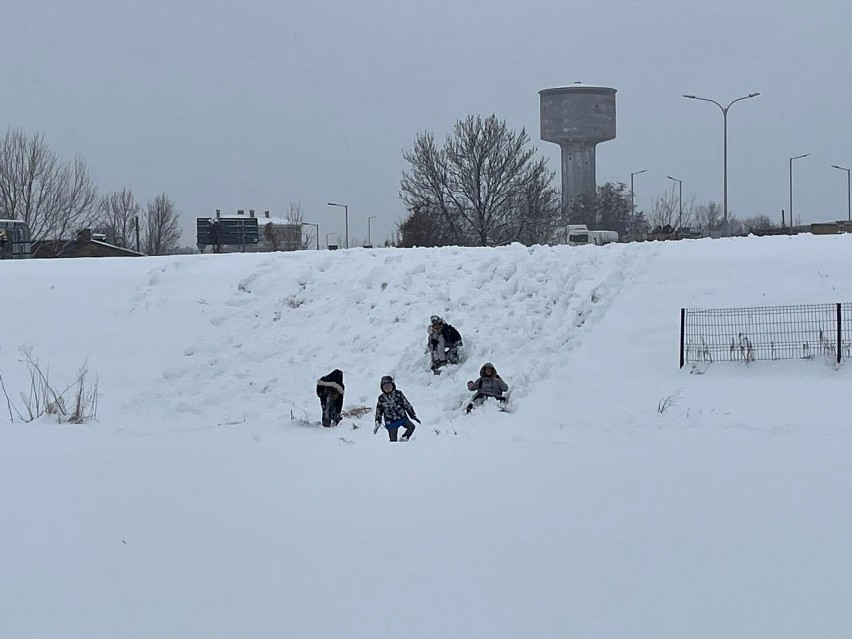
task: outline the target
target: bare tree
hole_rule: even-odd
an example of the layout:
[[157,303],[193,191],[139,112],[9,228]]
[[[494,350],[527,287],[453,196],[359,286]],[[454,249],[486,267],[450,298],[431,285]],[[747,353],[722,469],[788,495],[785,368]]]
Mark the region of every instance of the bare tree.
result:
[[[529,216],[538,216],[542,222],[550,212],[555,190],[549,188],[554,176],[543,159],[534,160],[535,147],[528,147],[529,138],[524,129],[517,133],[508,129],[506,123],[493,115],[487,117],[471,116],[455,124],[452,134],[448,135],[443,148],[438,148],[431,133],[425,132],[417,136],[413,149],[403,155],[411,169],[403,174],[400,196],[412,214],[427,215],[440,230],[440,242],[467,245],[498,245],[518,241],[531,226]],[[532,212],[530,206],[540,207]]]
[[777,228],[777,225],[766,215],[764,214],[744,219],[741,224],[748,232],[763,231],[769,230]]
[[652,229],[666,227],[673,228],[676,224],[678,212],[678,204],[676,196],[671,198],[668,193],[664,193],[658,196],[651,208],[648,218],[649,225]]
[[299,245],[297,250],[303,250],[312,248],[315,244],[317,239],[313,229],[305,233],[303,224],[304,220],[304,212],[299,202],[290,202],[288,206],[287,218],[290,224],[299,225],[303,231]]
[[58,184],[60,180],[61,166],[57,156],[48,148],[39,133],[30,138],[21,130],[9,130],[5,135],[0,146],[0,217],[10,219],[18,219],[23,221],[29,226],[32,239],[36,241],[45,239],[51,230],[52,220],[58,201]]
[[89,174],[85,161],[77,156],[73,161],[63,167],[60,174],[59,189],[59,199],[55,213],[52,228],[53,239],[74,239],[77,231],[90,227],[96,221],[97,213],[97,188],[93,179]]
[[[37,243],[47,239],[73,241],[76,232],[91,225],[96,215],[97,188],[84,160],[79,157],[65,165],[45,143],[41,134],[27,136],[22,130],[8,130],[0,144],[0,218],[20,219],[28,225],[33,241]],[[61,244],[56,250],[56,254],[61,254]],[[35,249],[34,254],[40,253],[41,247]]]
[[299,225],[304,221],[304,216],[302,208],[300,202],[290,202],[288,206],[287,219],[290,224]]
[[705,205],[699,205],[696,209],[696,218],[697,224],[702,230],[711,231],[721,231],[723,226],[722,212],[718,204],[714,200]]
[[133,245],[131,240],[135,227],[134,222],[141,212],[141,206],[136,200],[131,189],[124,189],[123,190],[105,194],[101,198],[99,204],[99,215],[96,225],[107,237],[107,242],[126,247]]
[[672,193],[665,192],[657,197],[648,217],[648,223],[651,228],[662,228],[667,226],[673,229],[688,228],[696,225],[697,217],[694,197],[681,208],[681,202],[677,192],[673,186]]
[[179,226],[179,216],[170,198],[163,192],[147,204],[147,210],[145,216],[145,233],[143,242],[145,251],[148,255],[168,255],[173,254],[179,249],[179,242],[182,232]]

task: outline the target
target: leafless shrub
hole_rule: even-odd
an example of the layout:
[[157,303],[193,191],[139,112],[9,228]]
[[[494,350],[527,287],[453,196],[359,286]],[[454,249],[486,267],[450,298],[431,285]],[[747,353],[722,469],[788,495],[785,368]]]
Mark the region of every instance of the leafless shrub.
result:
[[65,421],[76,424],[80,424],[95,419],[97,411],[98,395],[98,381],[96,377],[93,383],[87,383],[86,378],[88,374],[88,369],[84,366],[79,369],[77,378],[71,387],[72,395],[71,411],[67,416]]
[[359,419],[373,410],[370,406],[360,405],[341,412],[341,416],[349,418],[357,418]]
[[57,391],[51,381],[49,367],[43,367],[33,355],[31,349],[23,348],[19,351],[23,357],[28,370],[30,382],[28,391],[19,393],[21,399],[22,409],[11,400],[0,377],[0,385],[5,397],[11,421],[15,421],[14,413],[22,422],[32,422],[47,414],[57,416],[58,421],[78,424],[95,419],[99,394],[97,378],[92,382],[87,381],[88,370],[85,365],[79,369],[77,379],[62,390]]
[[681,398],[681,394],[683,389],[679,389],[665,398],[660,400],[658,403],[657,412],[661,414],[665,413],[668,409],[678,404]]

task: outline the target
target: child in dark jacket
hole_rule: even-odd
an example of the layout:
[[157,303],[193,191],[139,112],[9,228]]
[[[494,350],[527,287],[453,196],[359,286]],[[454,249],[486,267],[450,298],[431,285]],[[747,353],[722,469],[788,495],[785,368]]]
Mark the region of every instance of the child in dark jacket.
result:
[[317,380],[316,393],[320,400],[322,409],[322,423],[324,427],[337,426],[341,420],[341,413],[343,405],[344,391],[343,374],[341,370],[337,369]]
[[475,405],[481,405],[487,397],[492,397],[498,400],[501,404],[505,404],[506,400],[503,393],[508,391],[509,387],[497,373],[493,365],[487,361],[480,370],[480,377],[475,382],[471,381],[467,382],[468,390],[476,392],[471,401],[466,408],[466,412],[470,413]]
[[448,364],[458,364],[460,360],[460,350],[463,345],[461,336],[457,329],[438,316],[433,314],[430,321],[430,327],[428,331],[428,349],[431,356],[431,369],[434,374],[440,374],[440,369]]
[[375,426],[373,432],[377,433],[382,424],[382,418],[391,442],[397,442],[398,429],[403,425],[406,429],[399,441],[405,442],[409,440],[415,429],[414,425],[411,420],[421,423],[416,415],[413,407],[402,392],[396,389],[392,376],[385,376],[380,379],[382,393],[378,398],[375,413]]

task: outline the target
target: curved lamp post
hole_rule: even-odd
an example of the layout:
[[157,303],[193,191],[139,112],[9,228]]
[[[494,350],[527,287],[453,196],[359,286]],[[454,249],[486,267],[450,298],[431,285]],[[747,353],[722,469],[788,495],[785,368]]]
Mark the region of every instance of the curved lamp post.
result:
[[349,249],[349,243],[348,220],[348,205],[344,204],[340,204],[331,202],[326,203],[330,206],[340,207],[345,209],[345,248]]
[[368,243],[367,241],[368,246],[372,247],[371,236],[371,220],[377,218],[378,216],[373,215],[375,216],[368,216]]
[[843,167],[836,165],[830,165],[834,168],[845,171],[847,174],[847,217],[848,221],[852,222],[852,169]]
[[794,224],[793,207],[793,161],[799,159],[809,156],[811,154],[807,153],[789,158],[789,225],[791,232]]
[[684,98],[710,102],[719,107],[723,114],[723,228],[724,235],[728,235],[728,207],[727,162],[727,117],[728,111],[734,103],[751,98],[759,96],[759,91],[733,100],[728,105],[723,107],[720,103],[712,99],[690,95],[683,95]]
[[682,180],[678,179],[671,176],[665,176],[669,179],[677,183],[679,190],[679,210],[678,225],[677,227],[678,231],[681,227],[682,219]]
[[631,172],[630,177],[631,206],[631,216],[635,212],[634,197],[634,176],[643,173],[647,171],[646,169],[634,172]]

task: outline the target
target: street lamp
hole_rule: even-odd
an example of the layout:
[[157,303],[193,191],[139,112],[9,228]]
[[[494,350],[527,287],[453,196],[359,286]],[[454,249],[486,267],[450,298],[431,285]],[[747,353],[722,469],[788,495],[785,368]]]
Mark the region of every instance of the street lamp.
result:
[[847,174],[847,209],[848,221],[852,222],[852,169],[843,167],[836,165],[830,165],[834,168],[845,171]]
[[678,230],[681,226],[682,216],[682,180],[678,179],[671,176],[665,176],[669,179],[678,183],[679,195],[679,205]]
[[789,158],[789,227],[792,232],[794,219],[793,212],[793,179],[792,164],[794,160],[800,159],[808,156],[811,154],[807,153]]
[[631,204],[631,216],[634,212],[635,207],[634,202],[634,176],[643,173],[647,171],[647,169],[635,172],[631,172],[630,177]]
[[728,196],[727,173],[727,117],[728,111],[735,102],[759,96],[761,94],[757,92],[736,99],[732,101],[725,107],[715,100],[691,95],[683,95],[685,98],[711,102],[720,108],[723,114],[723,218],[724,234],[728,236]]
[[372,247],[371,236],[371,220],[376,218],[379,216],[368,216],[368,241],[367,243],[369,247]]
[[316,227],[316,240],[317,250],[319,250],[319,225],[317,224],[303,222],[300,224]]
[[345,248],[349,248],[348,218],[348,205],[329,202],[327,204],[331,206],[341,207],[345,209],[345,226],[346,228],[345,233],[345,237],[346,241],[345,244]]

